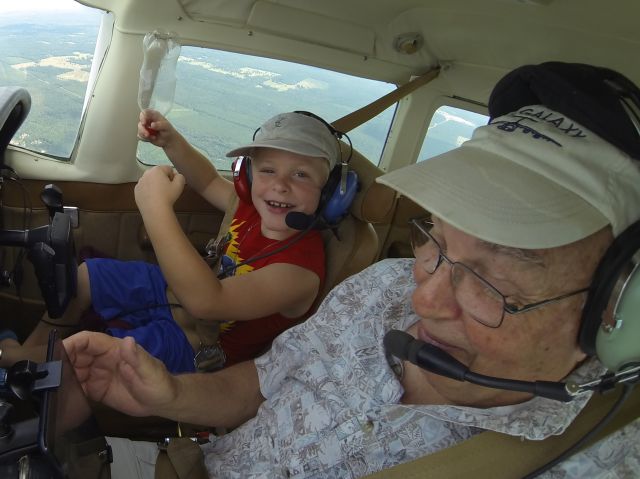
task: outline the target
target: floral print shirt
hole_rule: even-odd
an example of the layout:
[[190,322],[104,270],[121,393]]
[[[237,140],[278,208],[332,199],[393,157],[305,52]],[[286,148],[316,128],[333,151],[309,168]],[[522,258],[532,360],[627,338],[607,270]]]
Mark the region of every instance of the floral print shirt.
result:
[[[562,433],[590,398],[586,394],[568,403],[537,397],[521,404],[483,409],[448,405],[402,405],[403,388],[394,371],[398,361],[386,355],[382,345],[385,333],[391,329],[407,330],[418,318],[412,310],[410,297],[415,287],[412,271],[413,259],[390,259],[379,262],[345,281],[330,293],[314,316],[279,336],[268,353],[255,360],[264,401],[254,418],[228,434],[216,438],[204,448],[206,464],[210,474],[220,479],[229,477],[246,478],[269,477],[306,478],[357,478],[452,446],[484,430],[491,430],[535,440]],[[549,478],[617,478],[640,477],[640,420],[636,421],[587,450],[556,466],[543,476]],[[568,378],[580,383],[599,376],[604,370],[596,360],[589,360]]]

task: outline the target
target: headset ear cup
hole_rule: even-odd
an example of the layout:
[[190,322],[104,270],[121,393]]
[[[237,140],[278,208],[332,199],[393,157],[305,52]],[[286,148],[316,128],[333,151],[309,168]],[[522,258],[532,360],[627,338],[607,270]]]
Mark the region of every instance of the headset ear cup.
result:
[[340,186],[342,174],[342,165],[335,165],[323,190],[319,206],[319,214],[328,224],[333,225],[337,224],[346,215],[358,189],[359,185],[357,175],[355,171],[349,170],[346,175],[346,187],[344,192],[341,192]]
[[588,356],[596,355],[596,340],[604,315],[613,313],[611,306],[618,303],[621,297],[612,297],[621,293],[625,295],[634,293],[627,291],[621,291],[619,281],[626,279],[625,271],[631,271],[634,256],[640,249],[639,239],[640,235],[640,222],[636,222],[630,226],[615,239],[603,256],[594,274],[588,297],[584,307],[578,340],[581,348]]
[[234,162],[232,167],[233,169],[233,181],[236,193],[240,200],[247,204],[252,204],[251,191],[251,170],[250,159],[247,157],[239,157]]

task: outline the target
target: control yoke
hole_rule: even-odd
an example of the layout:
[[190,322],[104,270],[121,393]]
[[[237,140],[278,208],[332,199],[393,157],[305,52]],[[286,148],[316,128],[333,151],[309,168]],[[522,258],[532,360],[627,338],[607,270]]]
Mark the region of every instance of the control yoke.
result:
[[0,245],[24,247],[27,249],[27,257],[33,265],[40,289],[50,318],[59,318],[64,312],[71,298],[76,295],[77,279],[77,266],[72,231],[72,217],[64,211],[62,200],[62,192],[57,186],[50,184],[45,186],[41,194],[41,199],[49,210],[50,224],[28,230],[0,230]]
[[[38,282],[50,318],[58,318],[63,314],[71,298],[76,294],[77,266],[71,229],[77,222],[77,211],[73,219],[63,206],[62,192],[56,185],[46,185],[41,194],[41,199],[48,209],[50,220],[48,225],[29,230],[4,230],[0,209],[0,245],[24,247],[27,249],[27,256],[34,266]],[[1,192],[5,169],[13,170],[5,165],[5,152],[12,138],[27,116],[31,107],[31,97],[26,89],[18,87],[4,87],[0,88],[0,192]]]

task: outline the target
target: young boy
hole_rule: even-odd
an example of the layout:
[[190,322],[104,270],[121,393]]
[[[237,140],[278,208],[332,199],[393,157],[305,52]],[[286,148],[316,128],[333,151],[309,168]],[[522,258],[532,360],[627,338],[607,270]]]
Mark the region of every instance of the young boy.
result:
[[[210,355],[217,345],[202,345],[202,324],[215,328],[221,320],[220,341],[225,366],[254,357],[266,349],[273,338],[308,315],[324,280],[324,252],[322,239],[318,231],[299,232],[286,225],[285,216],[291,212],[314,214],[318,207],[322,190],[340,153],[338,140],[323,121],[307,114],[286,113],[275,116],[261,126],[252,143],[229,152],[227,156],[250,156],[250,198],[241,201],[230,227],[222,268],[226,277],[220,280],[186,237],[172,208],[187,183],[217,209],[225,210],[236,193],[234,183],[220,176],[209,160],[188,143],[161,114],[146,109],[139,115],[138,136],[162,148],[175,167],[157,166],[146,171],[135,186],[135,198],[158,261],[158,265],[134,261],[126,262],[109,259],[89,259],[78,268],[78,295],[58,322],[63,325],[77,324],[81,315],[91,306],[105,320],[117,319],[117,323],[107,321],[107,332],[116,337],[133,336],[140,345],[163,362],[171,372],[195,371],[194,356]],[[43,343],[52,322],[45,314],[46,323],[40,322],[24,346]],[[21,358],[15,341],[8,339],[1,342],[4,365]]]

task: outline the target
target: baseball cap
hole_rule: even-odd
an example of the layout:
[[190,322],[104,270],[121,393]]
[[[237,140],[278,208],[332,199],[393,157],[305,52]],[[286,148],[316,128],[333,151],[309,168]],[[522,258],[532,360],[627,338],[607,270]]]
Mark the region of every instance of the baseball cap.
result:
[[496,244],[531,249],[556,247],[579,240],[610,224],[615,237],[640,217],[640,171],[634,160],[626,153],[568,116],[544,105],[532,104],[492,119],[488,125],[477,128],[471,138],[460,147],[422,162],[399,169],[379,177],[377,181],[394,189],[453,226],[471,235]]
[[250,155],[252,150],[258,147],[273,148],[307,156],[320,157],[327,159],[331,170],[336,164],[340,154],[340,146],[337,138],[330,130],[327,124],[311,115],[297,112],[289,112],[276,115],[268,120],[257,130],[252,143],[233,149],[226,154],[227,157]]
[[489,98],[488,108],[491,119],[506,114],[528,105],[542,104],[571,118],[636,159],[640,160],[640,89],[621,73],[607,68],[592,65],[554,61],[518,67],[507,74],[496,84]]

